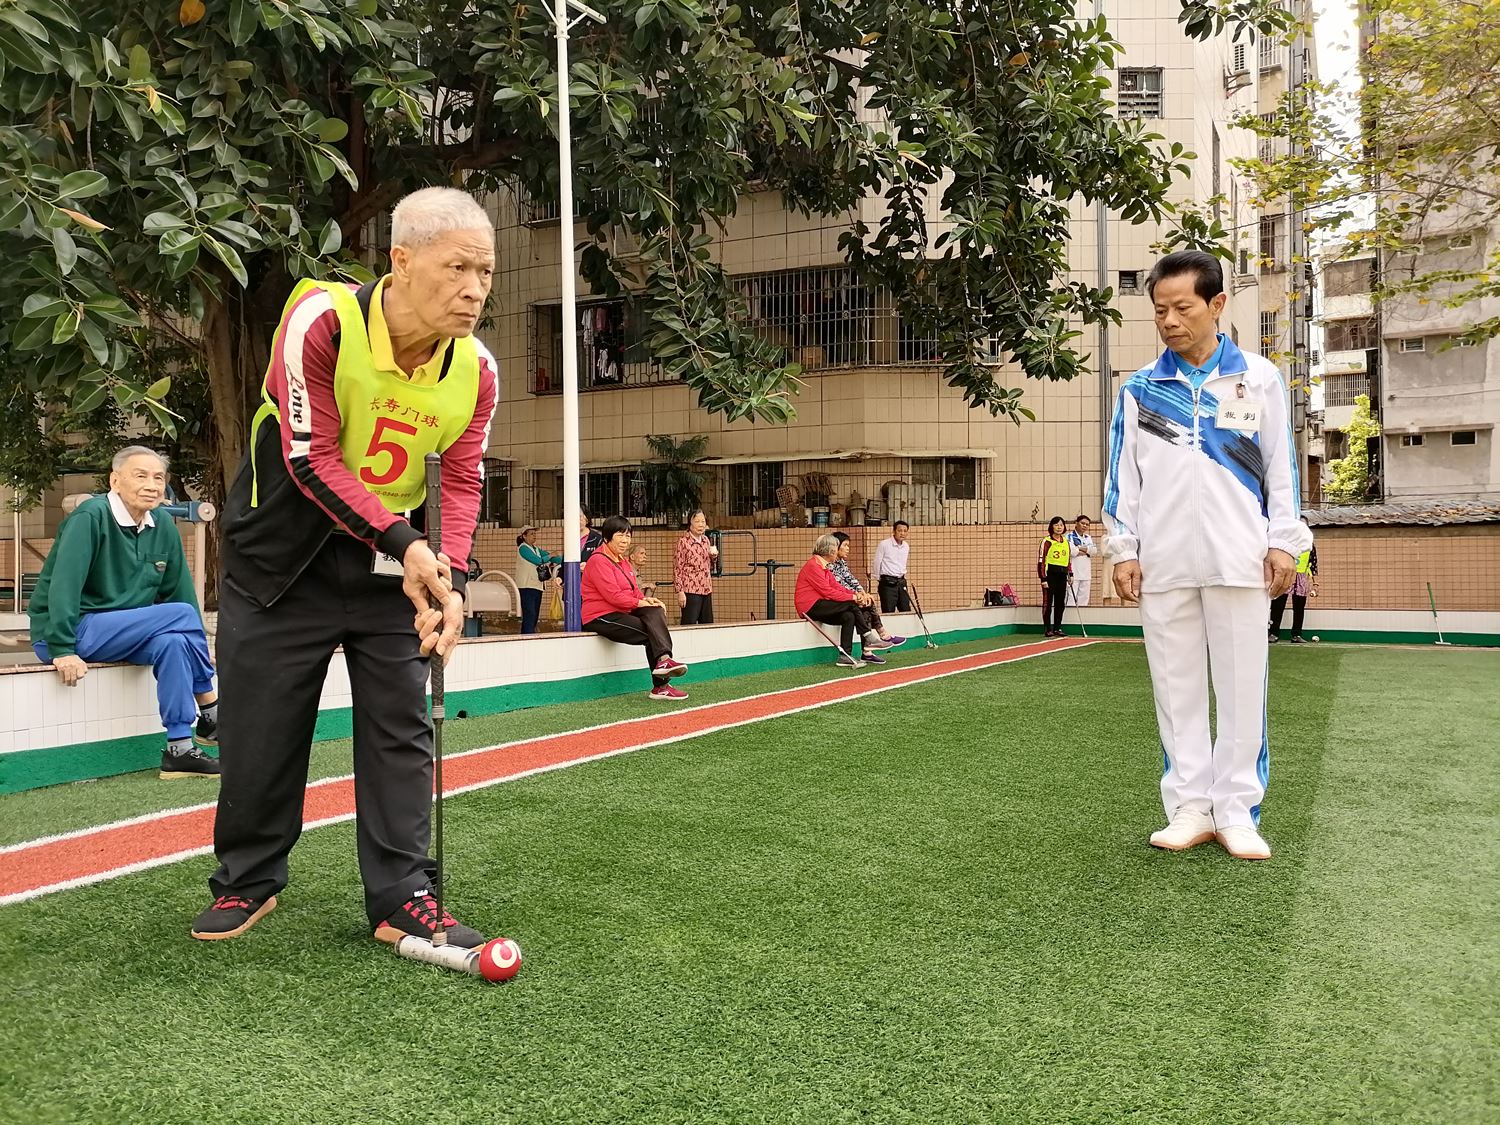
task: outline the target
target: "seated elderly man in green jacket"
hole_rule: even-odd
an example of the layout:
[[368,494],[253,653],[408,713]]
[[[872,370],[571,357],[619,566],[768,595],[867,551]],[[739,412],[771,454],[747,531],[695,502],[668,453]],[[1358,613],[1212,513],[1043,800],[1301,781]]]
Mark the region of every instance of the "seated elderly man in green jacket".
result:
[[46,560],[29,607],[33,648],[41,662],[53,665],[65,685],[74,686],[87,674],[89,662],[121,662],[152,666],[156,678],[159,709],[167,738],[159,775],[164,778],[218,775],[219,763],[198,747],[217,745],[217,695],[203,623],[180,537],[171,519],[156,520],[152,513],[166,495],[168,459],[143,446],[122,449],[113,459],[109,494],[88,499],[64,520]]

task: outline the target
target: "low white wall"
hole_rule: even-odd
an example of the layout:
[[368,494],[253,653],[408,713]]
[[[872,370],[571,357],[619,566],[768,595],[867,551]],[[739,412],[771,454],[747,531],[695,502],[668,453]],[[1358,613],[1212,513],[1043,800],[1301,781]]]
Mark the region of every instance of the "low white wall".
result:
[[[0,754],[88,743],[160,732],[154,681],[149,668],[113,665],[93,668],[77,687],[65,688],[49,667],[27,665],[0,669]],[[617,672],[639,671],[645,688],[644,649],[615,644],[591,635],[541,634],[467,639],[460,645],[447,669],[446,688],[451,693],[528,683],[552,683]],[[801,620],[681,628],[674,630],[675,657],[691,665],[826,647],[830,660],[834,654]],[[1308,610],[1305,633],[1365,633],[1374,641],[1400,634],[1435,637],[1432,615],[1415,611]],[[1034,606],[938,611],[927,615],[928,628],[935,634],[1039,625],[1039,612]],[[1444,633],[1500,637],[1500,612],[1443,613],[1440,620]],[[341,652],[333,657],[321,696],[320,711],[342,710],[353,704],[347,671]],[[1090,607],[1081,612],[1083,622],[1115,633],[1139,628],[1138,611],[1128,607]],[[915,615],[885,615],[888,627],[921,643],[921,627]],[[1071,628],[1078,624],[1078,612],[1070,608],[1064,622]],[[1289,611],[1282,632],[1290,629]]]
[[[65,687],[51,669],[37,664],[0,670],[0,754],[86,743],[161,731],[150,668],[116,665],[94,667],[76,687]],[[611,643],[591,634],[540,634],[533,636],[482,637],[463,640],[447,668],[445,684],[449,693],[513,684],[553,682],[622,671],[639,671],[646,686],[644,649]],[[821,644],[804,622],[796,620],[674,629],[674,656],[688,664],[818,648]],[[928,627],[935,632],[1006,627],[1014,622],[1014,608],[946,611],[927,615]],[[331,662],[319,704],[320,712],[348,708],[353,702],[343,653],[337,653]],[[921,632],[915,616],[888,614],[887,621],[895,632]]]

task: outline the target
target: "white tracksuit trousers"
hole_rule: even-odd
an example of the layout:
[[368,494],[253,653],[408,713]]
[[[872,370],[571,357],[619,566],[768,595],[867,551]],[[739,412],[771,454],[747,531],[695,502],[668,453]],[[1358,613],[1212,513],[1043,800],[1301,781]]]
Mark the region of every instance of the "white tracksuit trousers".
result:
[[[1268,596],[1263,588],[1212,586],[1174,589],[1140,595],[1140,615],[1152,681],[1164,761],[1160,792],[1168,819],[1183,806],[1211,814],[1217,828],[1257,825],[1268,778],[1269,760],[1266,721]],[[1210,739],[1209,706],[1210,668],[1216,709],[1217,738]]]
[[1092,582],[1092,559],[1087,556],[1078,556],[1072,560],[1072,576],[1069,581],[1069,592],[1073,606],[1087,607],[1090,601]]

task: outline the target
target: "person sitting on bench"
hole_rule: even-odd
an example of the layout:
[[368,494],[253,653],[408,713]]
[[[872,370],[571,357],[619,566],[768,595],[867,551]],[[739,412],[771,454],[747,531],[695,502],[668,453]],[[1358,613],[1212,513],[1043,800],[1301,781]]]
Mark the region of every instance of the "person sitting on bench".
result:
[[219,762],[198,747],[217,745],[218,696],[203,621],[179,533],[170,519],[156,519],[152,512],[164,501],[168,476],[168,459],[148,448],[130,445],[113,457],[109,494],[84,500],[63,522],[45,562],[30,604],[31,637],[37,658],[54,667],[65,686],[75,686],[88,672],[88,662],[119,662],[151,666],[157,682],[158,710],[167,735],[159,772],[162,778],[219,775]]
[[868,645],[864,646],[863,661],[853,656],[853,643],[858,624],[858,610],[873,603],[873,596],[868,593],[856,593],[843,586],[834,578],[831,568],[838,554],[839,542],[833,533],[822,534],[815,542],[812,556],[802,567],[796,580],[795,603],[798,614],[811,621],[838,625],[840,629],[840,655],[836,663],[838,667],[857,668],[867,663],[880,665],[886,662]]
[[601,543],[584,568],[582,579],[582,627],[618,643],[644,646],[653,682],[650,699],[676,701],[689,698],[686,692],[671,686],[670,679],[686,672],[688,667],[672,657],[672,642],[662,601],[645,595],[629,559],[633,534],[629,521],[618,515],[607,518],[599,530]]

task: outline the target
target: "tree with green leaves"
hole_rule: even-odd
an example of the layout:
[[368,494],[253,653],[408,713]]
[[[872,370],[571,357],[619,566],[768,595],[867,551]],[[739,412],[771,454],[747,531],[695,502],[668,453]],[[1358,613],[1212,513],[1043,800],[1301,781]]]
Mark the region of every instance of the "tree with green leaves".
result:
[[1324,487],[1324,495],[1327,501],[1337,504],[1360,503],[1372,499],[1368,442],[1381,434],[1381,426],[1372,413],[1369,396],[1361,394],[1355,397],[1355,408],[1347,429],[1348,451],[1345,457],[1331,461],[1328,466],[1332,477]]
[[[480,193],[510,182],[538,199],[556,195],[554,28],[542,5],[431,0],[6,0],[0,7],[0,283],[8,310],[0,371],[13,410],[31,404],[41,421],[2,438],[13,466],[74,431],[142,424],[198,449],[211,495],[235,473],[278,312],[299,275],[365,277],[369,221],[414,187],[454,182]],[[1108,293],[1067,278],[1068,200],[1102,200],[1130,221],[1161,221],[1189,155],[1115,116],[1106,88],[1120,49],[1103,20],[1078,19],[1072,0],[856,0],[707,0],[608,0],[605,25],[578,27],[571,40],[574,154],[587,237],[581,269],[598,293],[637,292],[654,355],[695,390],[700,407],[736,419],[785,420],[793,414],[798,368],[744,327],[734,288],[711,254],[712,233],[753,189],[773,189],[800,212],[836,216],[875,196],[881,218],[851,222],[841,247],[866,282],[889,288],[903,317],[936,340],[950,380],[973,407],[1015,418],[1029,415],[1010,376],[1068,380],[1083,370],[1079,326],[1117,319]],[[1183,28],[1200,39],[1237,24],[1280,20],[1272,0],[1182,0]],[[606,228],[628,231],[641,249],[626,262],[609,254]],[[952,223],[935,233],[925,218],[933,201]],[[1011,366],[987,362],[993,340]]]
[[1330,260],[1376,253],[1383,266],[1373,296],[1377,303],[1396,302],[1406,318],[1423,305],[1473,309],[1473,322],[1464,335],[1472,344],[1500,335],[1500,322],[1485,302],[1500,295],[1500,180],[1495,171],[1500,149],[1500,86],[1495,77],[1500,58],[1500,0],[1364,0],[1360,7],[1364,26],[1359,85],[1312,84],[1303,94],[1290,94],[1271,121],[1248,118],[1239,123],[1288,142],[1289,156],[1241,162],[1265,203],[1294,198],[1307,210],[1310,230]]

